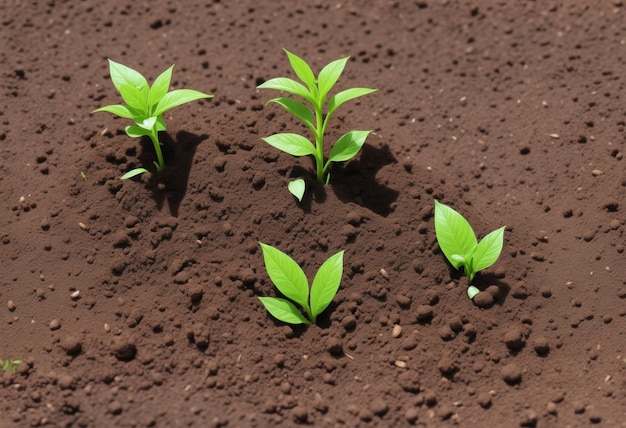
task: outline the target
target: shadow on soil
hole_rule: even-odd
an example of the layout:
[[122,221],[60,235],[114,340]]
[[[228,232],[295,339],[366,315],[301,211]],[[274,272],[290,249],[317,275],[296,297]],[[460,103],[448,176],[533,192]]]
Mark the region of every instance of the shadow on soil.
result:
[[[166,199],[171,216],[177,217],[180,205],[186,192],[190,172],[197,146],[203,141],[207,139],[208,135],[196,135],[185,131],[181,131],[176,134],[175,141],[166,131],[159,135],[166,164],[164,171],[160,174],[154,174],[149,186],[161,190],[160,182],[164,184],[164,191],[153,192],[154,198],[160,211]],[[145,166],[156,160],[152,142],[147,138],[142,138],[142,149],[139,157]]]
[[[333,164],[331,171],[330,185],[337,198],[345,203],[352,202],[362,206],[379,215],[386,217],[393,211],[393,204],[397,200],[399,192],[379,182],[376,177],[379,170],[387,165],[398,163],[386,145],[378,148],[365,144],[362,149],[360,157],[345,164]],[[290,174],[290,178],[304,178],[307,190],[300,206],[305,212],[310,212],[312,199],[322,204],[326,199],[326,191],[328,187],[318,182],[310,170],[300,167],[295,167]]]

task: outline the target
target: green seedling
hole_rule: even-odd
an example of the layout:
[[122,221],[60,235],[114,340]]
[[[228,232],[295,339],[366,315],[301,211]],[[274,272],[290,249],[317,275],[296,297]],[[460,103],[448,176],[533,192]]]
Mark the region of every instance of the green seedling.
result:
[[[269,245],[260,243],[262,249],[266,270],[271,280],[279,291],[288,299],[276,297],[259,297],[261,302],[271,315],[281,321],[291,324],[301,324],[310,325],[316,323],[317,316],[327,308],[338,291],[343,271],[343,250],[326,260],[319,269],[310,288],[306,276],[298,264],[288,255]],[[292,301],[301,306],[305,314],[294,305]]]
[[480,290],[471,284],[475,275],[479,271],[487,268],[494,264],[502,251],[505,226],[489,233],[479,242],[471,226],[461,214],[446,205],[435,200],[435,212],[434,217],[436,237],[442,251],[447,259],[455,269],[463,268],[464,274],[469,280],[468,296],[472,299]]
[[[151,139],[157,158],[154,164],[158,172],[163,171],[165,164],[158,136],[158,132],[167,130],[163,114],[173,108],[192,101],[213,97],[195,90],[187,89],[179,89],[168,92],[174,65],[171,66],[157,77],[151,87],[140,73],[124,65],[115,62],[109,59],[110,73],[112,81],[126,105],[110,105],[99,108],[92,112],[106,111],[123,118],[131,119],[136,123],[125,128],[127,135],[134,138],[147,136]],[[120,179],[127,179],[149,171],[144,167],[134,169],[124,174]]]
[[2,366],[3,371],[16,371],[18,365],[22,363],[22,361],[20,360],[6,359],[8,360],[0,360],[0,363]]
[[342,104],[353,99],[372,93],[376,89],[362,88],[353,88],[342,91],[334,95],[326,102],[330,91],[337,81],[342,73],[349,57],[336,60],[323,67],[319,74],[316,78],[308,64],[301,58],[285,50],[292,68],[296,75],[304,84],[289,78],[273,78],[258,86],[261,89],[272,89],[286,92],[297,96],[309,103],[310,107],[300,101],[285,97],[271,99],[268,103],[275,103],[279,105],[302,121],[314,136],[315,144],[303,136],[292,133],[282,133],[263,138],[265,142],[276,148],[294,156],[302,156],[311,155],[315,158],[317,180],[322,183],[328,183],[329,177],[327,173],[331,162],[339,162],[346,161],[354,157],[361,149],[370,131],[350,131],[338,139],[331,149],[329,158],[325,161],[324,156],[324,137],[328,122],[331,116]]

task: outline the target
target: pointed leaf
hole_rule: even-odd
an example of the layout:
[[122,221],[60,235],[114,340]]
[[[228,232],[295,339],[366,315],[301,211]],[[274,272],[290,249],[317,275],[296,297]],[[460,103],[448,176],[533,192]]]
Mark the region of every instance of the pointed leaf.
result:
[[154,116],[144,119],[141,123],[137,123],[138,126],[146,130],[152,131],[153,128],[157,120],[158,119]]
[[92,113],[104,111],[109,112],[113,114],[123,118],[134,119],[135,117],[133,113],[127,106],[121,105],[110,105],[95,109]]
[[120,88],[120,93],[125,103],[130,107],[142,112],[142,113],[147,114],[147,98],[141,90],[131,85],[123,84]]
[[264,141],[276,148],[294,156],[298,156],[315,155],[315,150],[313,144],[307,139],[301,135],[290,133],[283,133],[279,134],[275,134],[271,136],[263,138]]
[[434,217],[435,229],[437,240],[442,251],[450,263],[457,269],[461,266],[458,259],[452,256],[459,255],[465,258],[465,260],[470,260],[471,254],[478,243],[472,228],[463,216],[451,208],[435,200],[435,213]]
[[487,235],[479,242],[473,255],[472,265],[474,273],[489,267],[495,263],[500,255],[503,245],[503,239],[505,226],[491,232]]
[[326,260],[319,269],[313,281],[311,289],[310,303],[311,307],[311,312],[314,318],[325,310],[337,293],[342,278],[343,268],[343,257],[344,251],[341,251]]
[[308,89],[300,83],[294,80],[287,78],[274,78],[265,82],[256,88],[263,89],[272,89],[287,92],[301,97],[315,105],[315,99]]
[[301,202],[305,191],[305,182],[304,180],[300,178],[301,179],[296,179],[288,183],[288,189],[292,195],[293,195],[297,198],[299,202]]
[[258,297],[264,306],[272,316],[281,321],[291,324],[304,324],[309,325],[312,323],[305,318],[302,314],[292,303],[285,299],[269,297]]
[[338,93],[331,98],[328,104],[328,115],[332,114],[336,109],[344,103],[348,101],[371,93],[376,91],[376,89],[362,88],[351,88]]
[[143,168],[137,168],[130,171],[129,171],[120,177],[121,180],[125,180],[136,176],[145,173],[149,172],[147,169],[142,167]]
[[166,70],[157,77],[153,83],[149,91],[148,100],[148,108],[150,109],[164,97],[168,91],[171,80],[172,70],[173,72],[174,64]]
[[333,61],[324,67],[320,72],[318,77],[319,97],[322,100],[324,100],[341,75],[349,58],[350,57],[346,57],[341,59]]
[[371,131],[350,131],[342,136],[335,144],[332,148],[329,157],[329,161],[334,162],[340,162],[348,160],[354,157],[361,149],[364,144],[367,137]]
[[268,103],[275,103],[280,105],[287,111],[303,121],[309,129],[314,130],[313,119],[313,115],[311,111],[307,106],[300,102],[296,100],[289,98],[283,97],[281,98],[276,98],[268,101]]
[[121,87],[124,85],[130,85],[137,89],[148,91],[148,84],[145,78],[140,73],[133,69],[109,59],[109,67],[111,79],[118,92],[122,93]]
[[307,279],[304,273],[298,264],[286,254],[275,248],[266,244],[260,243],[262,250],[267,273],[271,280],[280,292],[288,298],[299,304],[305,309],[309,307],[308,302],[309,288]]
[[316,84],[316,80],[315,76],[310,67],[303,59],[292,53],[286,50],[285,50],[292,68],[300,80],[305,83],[308,87],[311,94],[316,94],[317,90]]
[[179,89],[167,93],[158,103],[153,113],[154,116],[159,116],[171,109],[186,103],[200,99],[210,98],[214,95],[205,94],[196,90],[186,89]]

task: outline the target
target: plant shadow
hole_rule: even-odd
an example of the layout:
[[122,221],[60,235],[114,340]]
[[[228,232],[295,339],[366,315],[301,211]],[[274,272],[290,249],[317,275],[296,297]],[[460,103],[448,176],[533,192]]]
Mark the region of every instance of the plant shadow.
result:
[[[156,189],[152,195],[160,211],[163,207],[166,200],[171,215],[177,218],[180,205],[186,193],[190,171],[197,148],[200,143],[208,138],[207,134],[197,135],[184,131],[179,131],[176,135],[175,141],[167,132],[160,133],[159,137],[165,163],[165,169],[160,173],[153,174],[148,186],[152,189]],[[147,137],[142,139],[142,150],[139,157],[144,165],[152,164],[156,159],[151,140]]]
[[354,202],[385,218],[393,211],[394,204],[398,197],[399,192],[381,183],[376,177],[379,170],[388,164],[397,164],[397,161],[387,146],[375,147],[365,144],[358,159],[351,160],[346,165],[334,164],[331,173],[331,184],[337,198],[343,202]]

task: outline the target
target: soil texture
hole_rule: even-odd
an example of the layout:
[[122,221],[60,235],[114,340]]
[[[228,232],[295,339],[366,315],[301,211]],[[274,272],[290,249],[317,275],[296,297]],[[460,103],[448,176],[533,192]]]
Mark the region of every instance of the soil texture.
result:
[[[1,2],[0,207],[0,360],[22,360],[15,370],[0,371],[0,426],[129,427],[259,427],[309,425],[324,427],[485,426],[626,426],[626,265],[624,261],[625,133],[626,5],[621,1],[318,1],[19,1]],[[378,88],[375,93],[343,105],[329,122],[328,141],[354,129],[373,130],[359,156],[332,167],[329,185],[316,184],[310,157],[293,158],[260,140],[277,132],[308,132],[276,104],[265,104],[280,93],[256,88],[271,77],[293,76],[283,47],[307,60],[316,73],[333,59],[351,57],[333,92],[353,87]],[[132,167],[151,166],[155,156],[150,142],[124,135],[129,121],[91,110],[122,102],[109,77],[107,58],[128,65],[152,80],[173,63],[172,89],[190,88],[216,95],[212,99],[189,103],[165,114],[168,130],[161,135],[167,168],[124,182],[118,178]],[[342,285],[330,306],[311,327],[285,325],[270,316],[256,297],[278,295],[264,268],[259,240],[292,255],[310,279],[329,256],[345,249]],[[462,212],[480,237],[506,224],[505,245],[499,260],[473,281],[482,292],[472,301],[467,296],[468,281],[447,263],[437,244],[432,220],[435,198]],[[301,204],[286,190],[288,181],[304,176],[309,188]]]

